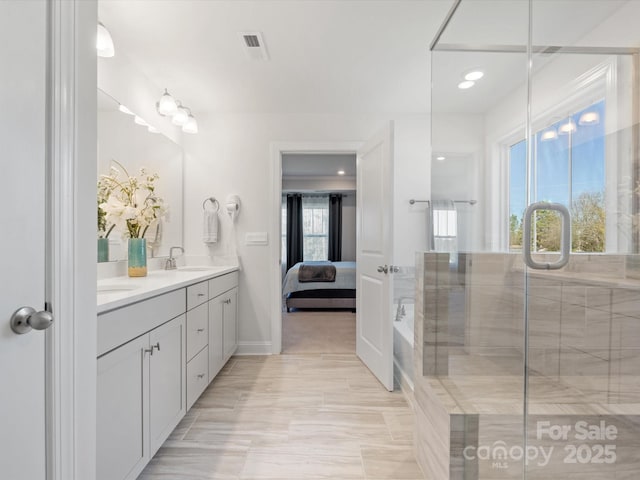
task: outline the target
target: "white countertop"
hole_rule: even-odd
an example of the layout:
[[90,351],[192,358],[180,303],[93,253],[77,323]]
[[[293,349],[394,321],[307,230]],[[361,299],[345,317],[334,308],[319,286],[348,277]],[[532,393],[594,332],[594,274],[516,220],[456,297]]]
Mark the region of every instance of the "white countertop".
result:
[[207,280],[238,270],[238,266],[204,266],[202,267],[180,267],[176,270],[158,270],[150,271],[146,277],[132,277],[124,276],[100,279],[97,283],[97,310],[98,314],[102,313],[134,303],[171,291],[196,283]]

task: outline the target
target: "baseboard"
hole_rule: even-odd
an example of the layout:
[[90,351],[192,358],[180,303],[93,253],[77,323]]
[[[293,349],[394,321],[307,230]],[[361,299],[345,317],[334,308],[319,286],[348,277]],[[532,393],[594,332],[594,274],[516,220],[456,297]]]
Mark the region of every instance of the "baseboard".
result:
[[238,356],[261,355],[272,355],[272,344],[270,341],[266,342],[261,342],[257,341],[255,342],[239,342],[237,350],[234,355]]
[[414,404],[414,386],[413,382],[405,373],[399,366],[394,358],[394,384],[398,386],[404,395],[405,398],[412,408],[413,410]]

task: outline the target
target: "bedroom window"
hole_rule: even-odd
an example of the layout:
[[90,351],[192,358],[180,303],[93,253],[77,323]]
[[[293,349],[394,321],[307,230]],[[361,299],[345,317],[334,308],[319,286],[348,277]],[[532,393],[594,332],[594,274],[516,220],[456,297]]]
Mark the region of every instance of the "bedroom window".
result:
[[303,251],[304,261],[320,261],[328,259],[329,204],[329,199],[328,195],[316,196],[309,196],[303,195],[302,201],[303,215]]
[[[535,132],[533,147],[530,184],[531,202],[545,201],[559,203],[569,207],[572,219],[572,252],[603,252],[605,248],[605,214],[604,205],[605,183],[605,135],[604,131],[605,101],[601,100],[548,126]],[[526,202],[526,141],[522,140],[509,147],[509,244],[511,250],[520,250],[522,246],[522,223]],[[559,251],[561,220],[553,211],[539,211],[536,215],[533,244],[537,251]]]

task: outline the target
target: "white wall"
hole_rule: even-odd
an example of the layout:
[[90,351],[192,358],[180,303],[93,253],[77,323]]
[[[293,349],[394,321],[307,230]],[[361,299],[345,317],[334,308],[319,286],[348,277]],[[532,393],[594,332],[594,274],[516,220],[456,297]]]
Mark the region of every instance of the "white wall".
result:
[[[239,292],[239,331],[240,353],[269,353],[271,349],[271,310],[273,269],[280,265],[270,263],[270,246],[248,246],[243,243],[246,232],[272,232],[272,222],[279,222],[279,213],[271,211],[274,192],[273,177],[279,177],[271,172],[271,147],[273,143],[312,142],[363,142],[381,128],[391,115],[266,115],[203,115],[199,120],[201,131],[198,135],[185,137],[185,248],[189,255],[211,255],[216,262],[227,263],[237,252],[241,269]],[[396,154],[399,164],[412,168],[429,158],[426,152],[429,131],[426,116],[396,118]],[[220,219],[220,242],[208,248],[201,240],[202,199],[211,196],[223,200],[231,193],[240,195],[242,208],[234,227],[224,214]],[[398,194],[408,205],[408,194],[417,195],[426,193],[420,185],[424,177],[424,188],[428,190],[428,162],[422,168],[423,175],[406,174],[408,179],[402,186],[407,190]],[[417,225],[404,205],[396,213],[396,219],[405,230],[395,229],[405,237],[411,237],[407,232],[422,232],[424,227]],[[403,146],[404,142],[417,142],[416,150]],[[413,265],[413,261],[407,258],[405,265]],[[396,178],[403,179],[403,175],[396,174]],[[270,243],[280,239],[269,238]],[[355,207],[350,215],[355,216]]]
[[395,120],[394,142],[394,220],[393,224],[394,232],[393,265],[414,267],[415,252],[425,250],[426,246],[427,211],[426,203],[409,204],[409,199],[430,199],[431,191],[430,171],[431,167],[429,116],[425,115],[414,115],[403,117]]

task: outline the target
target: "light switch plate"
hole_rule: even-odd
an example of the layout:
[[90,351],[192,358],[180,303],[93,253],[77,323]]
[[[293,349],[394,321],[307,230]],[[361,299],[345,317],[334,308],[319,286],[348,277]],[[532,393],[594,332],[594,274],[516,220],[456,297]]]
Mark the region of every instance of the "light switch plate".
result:
[[245,234],[245,245],[268,245],[268,232],[249,232]]

